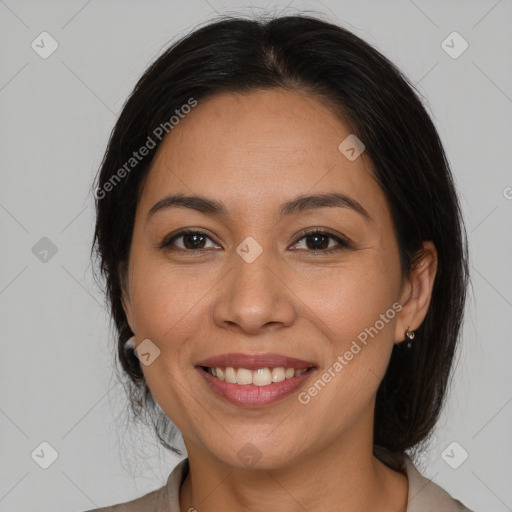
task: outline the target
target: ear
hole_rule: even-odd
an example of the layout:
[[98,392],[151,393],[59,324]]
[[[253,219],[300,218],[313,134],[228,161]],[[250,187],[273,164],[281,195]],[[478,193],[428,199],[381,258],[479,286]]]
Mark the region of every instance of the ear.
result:
[[433,289],[435,276],[437,271],[438,258],[437,251],[434,245],[431,241],[423,241],[423,248],[417,258],[411,270],[411,275],[404,283],[399,301],[402,306],[402,308],[397,316],[397,321],[395,327],[395,344],[405,340],[405,333],[407,329],[416,330],[422,323],[428,311]]
[[134,328],[132,307],[130,295],[128,273],[128,266],[126,262],[123,262],[118,265],[118,273],[121,289],[121,300],[122,304],[127,320],[128,324],[133,333],[135,332]]

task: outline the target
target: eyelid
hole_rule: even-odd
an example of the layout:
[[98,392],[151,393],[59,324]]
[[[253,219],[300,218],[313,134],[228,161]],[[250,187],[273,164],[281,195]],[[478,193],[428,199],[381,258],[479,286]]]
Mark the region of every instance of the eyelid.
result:
[[[296,240],[293,245],[295,245],[301,240],[307,236],[311,236],[317,234],[326,236],[331,238],[337,241],[341,245],[347,248],[352,247],[353,243],[349,238],[343,235],[335,233],[328,228],[314,227],[312,228],[307,228],[299,233]],[[324,250],[322,251],[316,251],[319,252],[326,252],[329,250]],[[313,250],[309,252],[314,252]]]
[[[171,233],[170,235],[164,237],[156,246],[157,249],[166,249],[171,246],[173,241],[178,238],[185,235],[190,234],[199,234],[204,236],[208,238],[213,241],[212,237],[206,232],[199,228],[185,228],[175,233]],[[186,249],[176,248],[174,249],[178,251],[189,252],[202,252],[199,250],[195,251]]]
[[[316,250],[310,249],[291,249],[295,251],[305,252],[314,256],[328,255],[342,250],[351,249],[354,247],[352,240],[343,235],[333,233],[329,228],[312,227],[314,228],[307,228],[298,233],[291,247],[296,246],[300,241],[309,236],[320,235],[336,241],[337,245],[328,249],[320,249]],[[199,228],[185,228],[165,237],[161,242],[156,245],[156,249],[166,250],[183,254],[183,253],[191,255],[198,256],[205,252],[211,252],[211,250],[203,249],[185,249],[173,246],[173,241],[186,235],[193,234],[201,235],[207,238],[216,244],[215,240],[205,231]]]
[[[329,249],[321,249],[316,251],[312,250],[307,250],[305,252],[323,254],[328,254],[337,250],[351,248],[353,245],[351,240],[347,237],[333,233],[332,231],[326,228],[307,228],[299,233],[292,247],[296,245],[304,238],[308,236],[321,235],[334,240],[338,243],[338,245]],[[173,241],[183,236],[190,234],[197,234],[202,235],[216,243],[208,233],[199,228],[185,228],[166,237],[156,245],[156,249],[167,249],[172,246]],[[198,253],[202,252],[206,249],[191,250],[193,249],[184,249],[177,247],[169,249],[179,252]]]

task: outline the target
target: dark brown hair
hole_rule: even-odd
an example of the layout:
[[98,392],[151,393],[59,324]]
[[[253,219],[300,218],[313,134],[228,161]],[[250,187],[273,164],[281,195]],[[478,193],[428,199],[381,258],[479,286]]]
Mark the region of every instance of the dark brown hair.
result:
[[[197,29],[171,46],[146,70],[128,99],[112,132],[95,186],[97,220],[91,254],[95,249],[106,284],[106,296],[117,335],[117,352],[126,381],[132,410],[137,418],[148,413],[160,440],[166,448],[179,453],[171,444],[177,430],[155,402],[145,380],[137,357],[123,345],[133,335],[121,304],[121,280],[128,261],[136,209],[141,189],[161,140],[156,140],[155,129],[169,125],[170,118],[193,98],[199,103],[209,96],[222,92],[249,93],[256,90],[281,88],[309,93],[334,110],[365,145],[366,151],[375,168],[375,177],[387,199],[397,237],[403,275],[408,277],[423,240],[432,240],[438,252],[438,268],[429,309],[409,351],[395,344],[387,371],[377,393],[374,430],[375,453],[382,458],[379,446],[396,453],[410,453],[429,437],[442,409],[462,323],[468,278],[466,233],[450,169],[438,134],[414,87],[389,60],[373,47],[344,28],[309,15],[262,19],[223,17]],[[147,144],[148,136],[156,143],[146,157],[127,167],[133,152]]]

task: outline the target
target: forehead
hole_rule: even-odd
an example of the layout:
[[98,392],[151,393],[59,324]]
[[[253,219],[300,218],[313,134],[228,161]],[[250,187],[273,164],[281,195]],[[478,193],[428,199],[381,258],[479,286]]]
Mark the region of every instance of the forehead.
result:
[[373,165],[364,153],[354,161],[347,159],[337,146],[351,134],[349,128],[320,100],[308,94],[281,90],[264,90],[246,94],[228,93],[217,94],[201,102],[177,124],[161,144],[150,170],[144,188],[141,202],[147,210],[164,195],[174,192],[212,196],[226,203],[244,202],[247,207],[267,210],[289,198],[308,193],[322,193],[336,191],[349,195],[364,205],[372,217],[380,215],[385,206],[381,190],[370,174]]

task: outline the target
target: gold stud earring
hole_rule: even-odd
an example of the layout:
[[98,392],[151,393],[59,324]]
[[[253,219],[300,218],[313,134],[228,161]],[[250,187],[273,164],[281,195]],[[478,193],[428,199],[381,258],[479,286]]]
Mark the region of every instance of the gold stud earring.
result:
[[409,327],[408,327],[405,333],[405,337],[406,336],[408,340],[406,344],[406,348],[409,349],[412,347],[412,341],[415,337],[415,332],[414,330],[410,330]]

